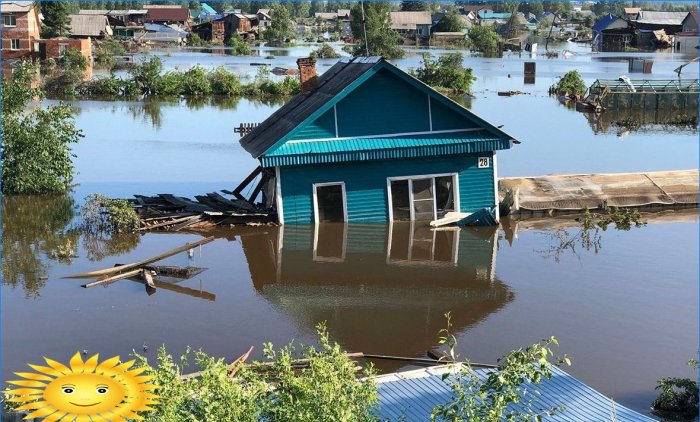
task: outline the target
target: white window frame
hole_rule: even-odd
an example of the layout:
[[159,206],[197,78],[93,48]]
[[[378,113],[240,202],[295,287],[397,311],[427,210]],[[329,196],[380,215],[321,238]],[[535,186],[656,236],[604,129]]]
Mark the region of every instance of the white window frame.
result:
[[[335,257],[319,256],[318,253],[319,229],[319,224],[314,224],[314,232],[313,255],[313,261],[320,262],[344,262],[346,257],[347,239],[348,226],[347,222],[343,223],[343,233],[342,242],[341,257]],[[340,223],[328,223],[331,224],[342,224]]]
[[347,197],[346,190],[344,182],[340,181],[341,182],[336,182],[316,183],[312,185],[313,195],[313,202],[314,220],[315,224],[319,224],[318,202],[317,193],[317,188],[320,187],[335,186],[340,185],[342,190],[343,204],[343,222],[348,222],[347,203]]
[[[12,14],[4,14],[2,15],[3,21],[3,27],[12,28],[12,27],[16,27],[16,15]],[[6,18],[14,18],[15,23],[13,24],[6,24],[5,21]]]
[[[21,46],[21,40],[19,39],[11,39],[11,48],[9,48],[13,51],[17,51],[20,50]],[[15,48],[15,41],[17,45]]]
[[388,212],[390,222],[394,222],[393,209],[393,201],[391,191],[391,182],[394,181],[408,180],[410,222],[416,221],[415,220],[413,205],[413,180],[420,179],[432,179],[433,203],[433,220],[437,219],[435,179],[439,177],[452,177],[453,181],[453,199],[455,211],[460,213],[459,180],[459,173],[455,172],[451,173],[432,174],[390,177],[387,178]]
[[387,246],[386,263],[396,265],[439,265],[448,264],[446,261],[435,261],[435,251],[437,231],[453,231],[452,260],[449,264],[455,266],[458,264],[459,254],[459,244],[460,228],[456,227],[451,227],[436,229],[432,229],[431,259],[427,261],[425,260],[414,260],[412,254],[415,237],[415,222],[411,220],[409,228],[410,233],[406,260],[391,258],[394,224],[405,224],[408,222],[391,223],[389,226],[389,233],[387,241]]
[[64,57],[69,48],[69,44],[67,43],[59,43],[58,45],[58,49],[59,57]]

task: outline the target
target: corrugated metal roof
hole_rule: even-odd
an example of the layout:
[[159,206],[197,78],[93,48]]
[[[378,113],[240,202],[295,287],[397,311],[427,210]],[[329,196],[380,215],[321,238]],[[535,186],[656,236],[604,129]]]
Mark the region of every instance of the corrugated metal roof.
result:
[[347,87],[359,77],[380,62],[380,57],[360,57],[352,59],[342,59],[317,78],[318,88],[311,94],[299,93],[248,134],[240,140],[242,147],[252,155],[257,158],[284,136]]
[[[447,403],[451,400],[452,394],[450,384],[442,380],[442,375],[455,370],[455,366],[443,366],[380,376],[376,378],[380,400],[379,411],[381,420],[397,420],[422,421],[430,420],[431,412],[437,405]],[[547,421],[602,421],[615,420],[619,422],[646,421],[654,420],[617,403],[558,368],[552,367],[552,379],[545,379],[541,383],[530,387],[531,392],[537,395],[533,410],[564,406],[564,410],[546,418]],[[483,380],[492,369],[474,369],[475,374]],[[509,406],[508,410],[517,410],[517,406]]]
[[636,22],[646,24],[669,25],[682,25],[683,20],[688,16],[688,12],[671,12],[649,11],[640,11]]
[[4,13],[24,13],[30,11],[34,5],[34,1],[18,1],[2,1],[0,4],[0,11]]
[[188,9],[181,7],[157,7],[149,6],[151,7],[144,6],[144,9],[148,10],[147,16],[146,18],[151,21],[161,22],[164,21],[187,21],[190,17],[190,13]]
[[416,25],[432,25],[432,19],[430,11],[398,11],[396,12],[390,12],[391,22],[391,29],[416,29]]
[[[447,138],[357,138],[345,140],[301,142],[289,142],[282,145],[273,152],[262,157],[263,167],[285,166],[356,161],[401,159],[476,153],[510,148],[510,141],[497,138],[486,132],[482,132],[468,132],[461,137]],[[455,137],[459,134],[450,134]]]
[[512,14],[510,13],[488,12],[479,12],[477,16],[481,19],[501,19],[506,20],[511,18]]
[[595,32],[599,32],[603,30],[608,27],[608,26],[620,18],[615,15],[611,14],[608,14],[597,21],[591,29]]
[[69,15],[70,21],[70,33],[74,36],[95,36],[112,35],[112,30],[105,15]]

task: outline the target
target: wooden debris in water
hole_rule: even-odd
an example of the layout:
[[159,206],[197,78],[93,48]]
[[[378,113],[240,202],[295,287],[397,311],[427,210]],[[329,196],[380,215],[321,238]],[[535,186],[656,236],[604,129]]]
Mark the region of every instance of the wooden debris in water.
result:
[[129,271],[112,276],[108,277],[89,283],[82,285],[82,287],[87,288],[93,287],[98,285],[102,285],[126,278],[138,276],[142,271],[140,268],[135,270]]
[[216,238],[212,236],[193,242],[189,243],[156,256],[134,263],[119,266],[105,269],[99,270],[68,276],[63,278],[86,278],[97,277],[114,274],[133,269],[142,267],[149,264],[156,262],[174,255],[178,253],[193,249],[193,248],[213,241]]

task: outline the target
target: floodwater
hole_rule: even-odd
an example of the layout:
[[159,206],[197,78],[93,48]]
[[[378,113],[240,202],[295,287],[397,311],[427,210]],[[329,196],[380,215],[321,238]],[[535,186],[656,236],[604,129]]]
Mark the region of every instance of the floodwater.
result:
[[[606,230],[585,244],[574,222],[546,221],[504,225],[498,230],[431,231],[411,224],[295,226],[276,228],[238,228],[215,231],[216,241],[199,248],[191,259],[185,253],[166,260],[165,264],[198,266],[207,270],[187,281],[169,280],[148,293],[141,284],[126,280],[104,287],[81,289],[82,280],[63,279],[67,275],[143,259],[201,237],[194,233],[127,235],[111,239],[83,235],[71,230],[79,203],[89,193],[100,192],[112,197],[162,193],[192,195],[235,187],[257,164],[239,145],[233,129],[241,123],[261,122],[279,106],[242,99],[234,101],[115,102],[76,101],[77,123],[87,136],[75,147],[77,185],[71,197],[2,197],[2,379],[45,356],[61,360],[80,350],[110,356],[145,350],[151,358],[161,343],[176,355],[188,345],[231,360],[253,345],[259,358],[262,342],[314,341],[315,324],[326,320],[331,334],[347,350],[418,357],[437,346],[438,329],[445,327],[444,313],[451,312],[460,355],[487,364],[508,351],[554,334],[561,342],[560,352],[572,356],[571,373],[625,405],[645,413],[653,397],[656,378],[695,375],[684,363],[696,355],[698,342],[698,217],[694,210],[650,218],[650,225],[628,231]],[[587,82],[627,74],[626,55],[592,55],[571,47],[572,59],[537,59],[536,84],[524,84],[522,70],[525,58],[514,54],[501,59],[465,57],[465,64],[475,69],[474,98],[464,103],[523,142],[498,154],[500,176],[558,173],[643,171],[697,168],[697,128],[667,129],[651,123],[637,130],[618,130],[568,108],[547,95],[547,88],[564,72],[576,67]],[[237,66],[250,75],[257,70],[242,58],[181,50],[162,53],[167,66],[188,67],[193,64]],[[651,78],[675,78],[673,71],[687,57],[657,54]],[[269,59],[271,65],[293,67],[301,47]],[[418,66],[420,49],[396,63],[403,68]],[[497,97],[498,90],[521,90],[528,94],[511,97]],[[381,371],[400,370],[398,364],[377,361]],[[697,67],[687,66],[683,77],[697,77]],[[74,247],[72,258],[56,253]]]

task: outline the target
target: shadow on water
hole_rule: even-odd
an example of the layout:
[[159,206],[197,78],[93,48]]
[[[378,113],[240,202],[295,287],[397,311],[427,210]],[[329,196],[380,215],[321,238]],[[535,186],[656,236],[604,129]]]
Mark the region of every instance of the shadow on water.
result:
[[643,109],[611,109],[598,114],[590,113],[585,114],[591,128],[595,134],[617,133],[619,137],[629,132],[654,133],[666,133],[671,132],[697,134],[698,130],[698,118],[697,111],[687,110]]
[[78,214],[76,203],[71,196],[38,196],[2,195],[2,283],[17,288],[22,288],[27,298],[38,298],[48,276],[51,262],[69,265],[78,257],[78,244],[82,239],[82,247],[87,259],[91,261],[101,261],[104,257],[130,252],[140,243],[140,234],[117,234],[112,236],[102,234],[84,233],[71,224]]
[[[445,326],[444,313],[452,312],[455,332],[466,330],[501,309],[513,300],[513,293],[495,275],[497,229],[432,231],[429,227],[400,223],[389,225],[349,225],[328,223],[317,226],[289,226],[277,228],[266,235],[253,233],[240,237],[255,289],[270,303],[308,329],[312,329],[319,321],[327,321],[330,333],[348,350],[397,355],[420,356],[437,345],[436,333]],[[395,370],[403,364],[378,362],[380,370]]]

